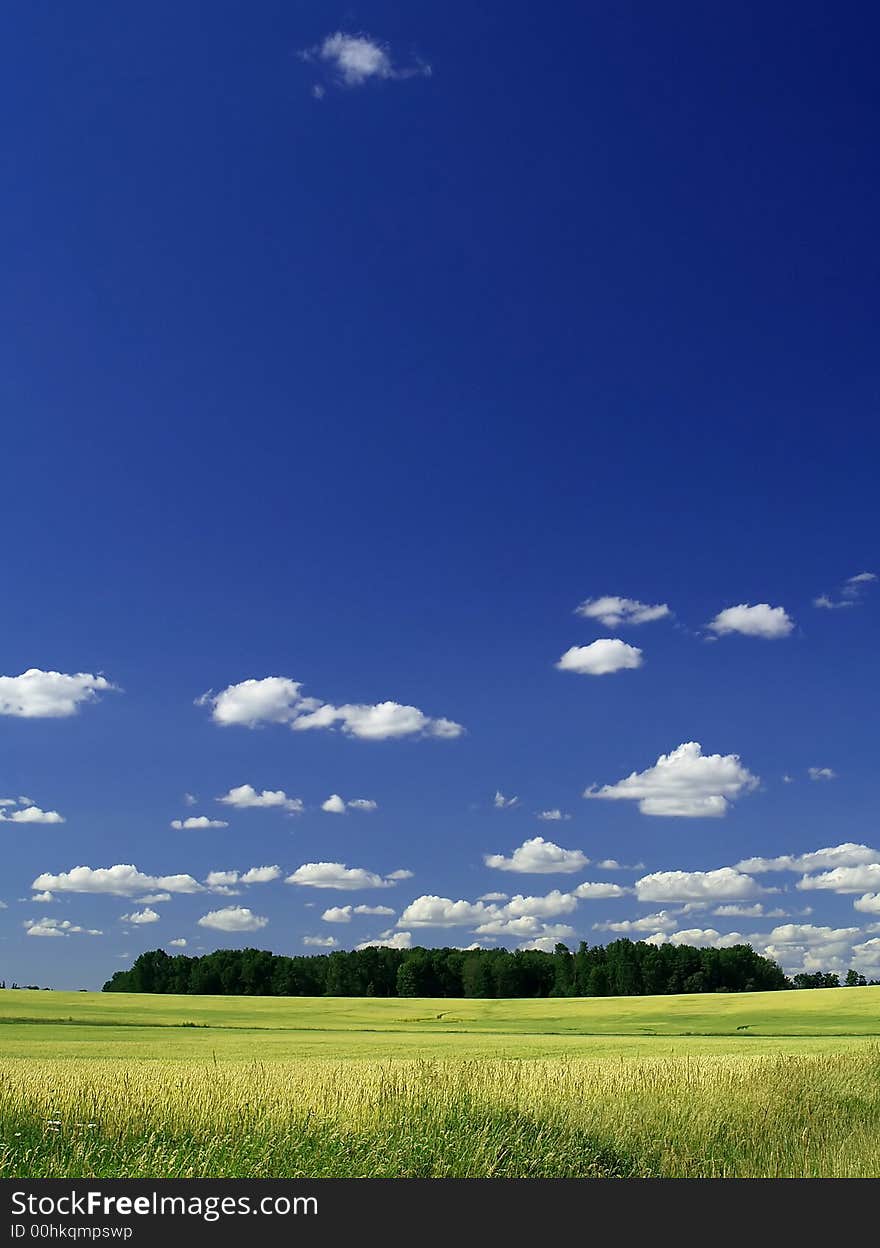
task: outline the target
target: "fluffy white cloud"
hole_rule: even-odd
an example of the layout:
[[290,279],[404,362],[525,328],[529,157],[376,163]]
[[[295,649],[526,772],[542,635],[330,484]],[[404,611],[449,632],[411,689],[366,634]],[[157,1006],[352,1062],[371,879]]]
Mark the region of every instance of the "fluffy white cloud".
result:
[[594,930],[603,930],[625,935],[670,931],[677,927],[677,920],[666,909],[634,920],[625,920],[597,923],[593,925]]
[[542,837],[538,836],[527,840],[508,858],[500,854],[484,855],[484,862],[487,867],[509,872],[533,874],[568,873],[579,871],[589,864],[589,859],[579,850],[564,849]]
[[265,927],[268,923],[268,919],[253,913],[250,909],[240,906],[230,906],[219,910],[211,911],[199,918],[198,925],[207,928],[231,933],[255,931]]
[[389,881],[404,881],[413,878],[414,873],[412,871],[404,869],[398,869],[388,874],[385,879]]
[[357,798],[347,801],[348,808],[365,813],[370,813],[374,811],[378,808],[378,804],[374,799]]
[[65,822],[64,817],[56,811],[45,811],[29,801],[16,809],[10,809],[16,804],[14,799],[0,802],[0,821],[28,824],[60,824]]
[[553,953],[557,944],[574,933],[571,928],[559,929],[562,935],[547,934],[524,942],[518,945],[518,949],[525,951],[534,950],[549,953]]
[[170,947],[182,948],[186,947],[188,942],[185,938],[177,938],[171,940],[167,942]]
[[172,820],[170,826],[177,830],[201,830],[215,828],[224,828],[229,826],[228,822],[220,820],[213,820],[206,816],[191,816],[182,820],[178,819]]
[[[343,88],[356,88],[376,80],[404,80],[416,77],[431,77],[431,66],[419,60],[409,67],[395,66],[387,45],[364,33],[354,34],[338,31],[325,37],[319,44],[300,52],[301,59],[307,62],[323,64],[329,72],[328,85]],[[311,90],[316,99],[325,98],[326,86],[317,83]]]
[[518,804],[519,800],[517,796],[507,797],[499,790],[496,790],[493,801],[494,807],[498,809],[509,809],[514,807]]
[[853,945],[852,952],[855,960],[860,967],[867,968],[873,968],[880,967],[880,938],[872,938],[865,942]]
[[276,865],[264,865],[266,866],[253,867],[244,872],[240,878],[240,883],[246,885],[266,883],[272,882],[280,878],[282,874],[280,867]]
[[605,596],[587,599],[576,608],[576,614],[589,619],[596,619],[604,626],[612,629],[624,625],[637,625],[669,617],[672,613],[666,604],[648,605],[632,599],[613,596]]
[[102,936],[103,932],[97,929],[86,929],[67,920],[62,921],[45,917],[39,920],[27,920],[24,924],[27,936],[40,937],[62,937],[72,934],[84,934],[94,936]]
[[834,928],[809,924],[788,923],[775,927],[770,933],[767,940],[777,945],[790,944],[822,944],[851,941],[859,932],[859,927]]
[[124,922],[136,925],[146,925],[159,921],[160,915],[150,907],[146,907],[143,911],[132,911],[131,913],[120,916],[120,922]]
[[454,901],[448,898],[431,895],[423,895],[416,899],[405,908],[398,920],[398,927],[441,927],[468,926],[481,921],[491,910],[482,903],[473,903],[462,900]]
[[794,622],[783,607],[771,607],[767,602],[754,605],[741,604],[723,609],[707,626],[717,637],[733,633],[768,639],[776,639],[788,636],[794,630]]
[[307,946],[331,948],[338,946],[338,942],[334,936],[305,936],[302,943]]
[[738,944],[747,943],[745,937],[740,933],[736,932],[721,934],[715,929],[711,928],[705,929],[696,928],[676,931],[666,937],[667,942],[676,945],[688,945],[698,947],[710,947],[720,949],[729,948]]
[[239,809],[253,808],[258,809],[282,809],[293,814],[300,814],[303,810],[302,799],[289,797],[283,790],[272,791],[268,790],[258,791],[248,783],[233,788],[225,795],[217,799],[217,801]]
[[502,917],[513,918],[528,916],[543,918],[553,917],[572,912],[577,906],[577,894],[562,893],[558,888],[543,896],[531,896],[515,895],[498,912]]
[[642,650],[618,639],[603,638],[584,646],[571,646],[561,657],[555,665],[559,670],[594,676],[614,673],[623,670],[639,668],[643,663]]
[[637,897],[641,901],[675,902],[706,901],[729,899],[749,899],[765,891],[749,876],[730,866],[708,871],[664,871],[648,874],[637,880],[635,885]]
[[808,772],[809,778],[813,781],[829,781],[837,778],[837,774],[833,769],[826,767],[809,767]]
[[42,873],[33,882],[32,889],[52,892],[99,893],[121,896],[133,896],[149,890],[160,890],[172,893],[194,893],[202,891],[202,887],[191,875],[151,876],[140,872],[132,864],[118,864],[111,867],[93,869],[86,866],[79,866],[57,875]]
[[567,821],[571,819],[571,815],[562,811],[558,808],[551,809],[540,811],[537,816],[539,820],[552,822],[563,821]]
[[853,893],[880,890],[880,863],[874,862],[858,866],[838,867],[813,876],[804,876],[795,886],[800,890],[829,890],[839,893]]
[[373,947],[382,947],[396,949],[408,949],[412,947],[412,934],[408,931],[387,931],[378,938],[365,941],[355,946],[356,950],[361,950]]
[[756,857],[743,860],[736,865],[738,870],[753,874],[771,871],[790,871],[806,873],[817,870],[856,866],[880,862],[880,851],[858,843],[843,843],[837,846],[829,847],[797,855],[784,855],[773,858]]
[[476,934],[516,938],[543,938],[555,942],[567,939],[575,934],[573,929],[570,925],[548,924],[535,915],[525,915],[520,917],[511,918],[497,917],[480,924],[475,930]]
[[253,728],[264,723],[286,724],[295,730],[340,727],[346,734],[363,739],[380,740],[411,736],[454,738],[464,733],[462,726],[446,718],[431,718],[415,707],[387,701],[373,705],[347,704],[337,707],[300,694],[302,684],[285,677],[250,679],[228,687],[216,695],[209,691],[197,700],[197,704],[211,706],[213,720],[222,726],[241,725]]
[[394,912],[392,908],[380,905],[376,906],[360,905],[354,906],[350,904],[345,906],[330,907],[323,912],[322,919],[327,922],[346,923],[351,921],[352,915],[393,916]]
[[341,796],[337,794],[333,794],[322,803],[321,809],[326,813],[344,814],[346,807],[345,802]]
[[0,676],[0,714],[28,718],[58,718],[73,716],[83,704],[94,700],[99,692],[115,690],[115,686],[103,676],[85,673],[69,674],[32,668],[15,677]]
[[384,878],[373,872],[362,868],[348,868],[345,864],[336,862],[305,863],[285,879],[285,883],[312,887],[345,890],[354,890],[366,888],[382,888],[392,886],[393,880],[391,876]]
[[486,902],[500,902],[509,900],[509,895],[503,892],[487,892],[479,897],[477,901]]
[[856,900],[853,904],[856,910],[864,913],[880,915],[880,891],[873,893],[867,893]]
[[657,816],[698,817],[722,817],[738,796],[757,787],[759,780],[742,764],[738,755],[703,755],[701,743],[687,741],[667,755],[660,755],[655,765],[640,773],[634,772],[618,782],[600,787],[594,784],[583,793],[584,798],[637,801],[641,814]]
[[574,891],[574,896],[580,899],[602,900],[621,897],[632,890],[626,889],[619,885],[608,882],[583,882]]

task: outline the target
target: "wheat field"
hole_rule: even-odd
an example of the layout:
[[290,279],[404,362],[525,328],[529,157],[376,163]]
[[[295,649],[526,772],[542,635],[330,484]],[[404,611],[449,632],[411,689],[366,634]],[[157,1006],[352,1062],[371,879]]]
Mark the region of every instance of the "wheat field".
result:
[[[279,1001],[155,998],[157,1026],[149,1028],[149,998],[112,999],[106,1010],[100,997],[72,994],[2,994],[0,1037],[0,1177],[875,1177],[880,1175],[880,998],[873,989],[727,997],[567,1002]],[[697,1009],[703,1010],[704,1033],[645,1035],[646,1019],[659,1017],[665,1000],[668,1016],[684,1018],[690,1031]],[[745,1034],[740,1015],[762,1022],[766,1035]],[[440,1035],[444,1017],[452,1017],[458,1030]],[[610,1033],[611,1021],[631,1034]],[[125,1045],[137,1033],[136,1051]]]

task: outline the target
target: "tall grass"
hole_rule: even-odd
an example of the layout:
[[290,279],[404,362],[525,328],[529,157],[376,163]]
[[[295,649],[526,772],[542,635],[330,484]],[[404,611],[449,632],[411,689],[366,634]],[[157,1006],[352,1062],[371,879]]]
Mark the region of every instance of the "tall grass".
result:
[[880,1048],[856,1054],[607,1060],[354,1062],[337,1061],[184,1063],[8,1060],[0,1071],[0,1177],[651,1177],[860,1177],[880,1175]]

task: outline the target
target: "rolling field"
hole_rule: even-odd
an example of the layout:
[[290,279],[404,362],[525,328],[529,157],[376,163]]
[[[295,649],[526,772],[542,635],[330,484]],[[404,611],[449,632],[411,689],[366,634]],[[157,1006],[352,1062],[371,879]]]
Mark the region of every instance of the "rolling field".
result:
[[0,991],[0,1176],[306,1176],[871,1176],[880,1175],[880,988],[781,993],[629,998],[515,1000],[220,998]]

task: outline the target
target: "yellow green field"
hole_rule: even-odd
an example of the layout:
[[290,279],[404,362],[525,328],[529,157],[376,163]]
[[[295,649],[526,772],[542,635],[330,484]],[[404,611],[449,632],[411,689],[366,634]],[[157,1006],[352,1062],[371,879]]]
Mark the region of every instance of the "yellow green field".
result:
[[880,1175],[880,988],[797,992],[596,999],[476,1000],[185,997],[0,991],[0,1176],[426,1176]]

